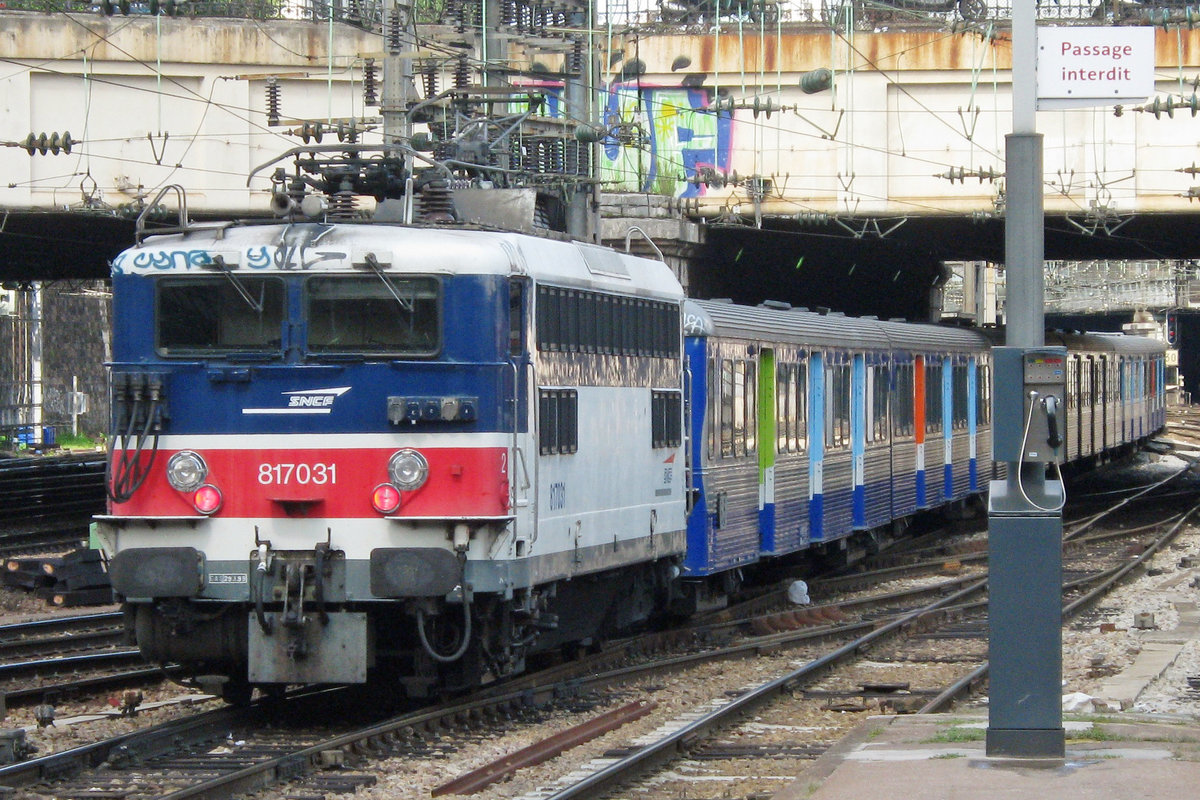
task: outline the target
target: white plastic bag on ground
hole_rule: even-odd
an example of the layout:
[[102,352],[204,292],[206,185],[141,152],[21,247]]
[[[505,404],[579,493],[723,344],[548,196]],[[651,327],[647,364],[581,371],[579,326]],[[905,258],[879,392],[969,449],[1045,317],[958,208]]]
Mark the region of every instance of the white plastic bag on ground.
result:
[[807,584],[801,580],[796,580],[790,584],[787,593],[788,599],[792,604],[801,605],[808,605],[811,601],[809,597]]

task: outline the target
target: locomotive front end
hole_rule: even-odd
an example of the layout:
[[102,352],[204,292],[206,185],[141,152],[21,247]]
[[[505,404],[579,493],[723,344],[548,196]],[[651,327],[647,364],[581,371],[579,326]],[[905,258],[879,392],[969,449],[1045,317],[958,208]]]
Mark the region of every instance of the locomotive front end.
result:
[[98,520],[115,590],[125,603],[128,626],[148,660],[180,664],[201,682],[215,684],[229,700],[245,700],[253,687],[365,682],[373,672],[389,672],[413,695],[440,685],[472,682],[513,668],[509,631],[472,631],[474,592],[505,595],[516,512],[510,465],[515,442],[518,373],[510,357],[513,334],[524,322],[510,319],[512,268],[508,251],[486,237],[414,229],[313,223],[232,228],[153,239],[114,261],[115,357],[112,369],[113,426],[109,513]]

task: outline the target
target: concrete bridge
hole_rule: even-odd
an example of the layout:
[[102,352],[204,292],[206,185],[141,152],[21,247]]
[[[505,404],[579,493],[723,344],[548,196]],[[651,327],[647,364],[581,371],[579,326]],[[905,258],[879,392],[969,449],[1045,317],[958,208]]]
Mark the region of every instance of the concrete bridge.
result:
[[[561,72],[570,42],[584,44],[597,63],[587,109],[588,121],[612,134],[598,149],[604,190],[627,194],[607,206],[617,214],[659,218],[656,238],[689,240],[699,222],[716,244],[697,256],[697,279],[709,294],[766,293],[781,279],[776,269],[741,270],[748,250],[763,254],[757,263],[785,264],[800,293],[845,288],[847,262],[922,284],[940,279],[943,260],[1003,261],[1004,137],[1011,125],[1010,42],[1002,9],[949,3],[940,15],[841,3],[823,7],[741,0],[724,15],[705,14],[699,1],[663,0],[647,7],[613,6],[595,29],[505,27],[502,58],[485,24],[423,29],[416,59],[445,85],[464,62],[474,82],[487,64],[490,79],[546,93],[548,115],[561,106]],[[166,186],[184,186],[190,217],[268,214],[273,159],[322,124],[326,144],[352,123],[363,141],[380,141],[379,109],[364,98],[365,65],[383,57],[379,34],[346,22],[0,11],[1,186],[0,277],[11,280],[70,275],[104,277],[108,257],[131,240],[132,218]],[[1196,81],[1200,73],[1200,37],[1179,9],[1155,18],[1136,5],[1103,21],[1125,24],[1134,11],[1155,22],[1156,94],[1145,103],[1038,113],[1037,126],[1044,136],[1048,260],[1194,258],[1200,191]],[[171,190],[159,200],[176,215],[179,195]],[[1075,16],[1089,22],[1095,11],[1075,7]]]
[[[754,302],[771,298],[883,316],[929,317],[931,288],[951,279],[950,262],[967,262],[959,274],[994,294],[995,282],[970,263],[1003,261],[1004,138],[1011,126],[1010,43],[1006,7],[987,8],[981,0],[828,0],[814,7],[801,0],[719,0],[660,0],[613,1],[594,29],[574,25],[579,0],[562,0],[564,12],[525,0],[488,0],[455,26],[419,28],[419,83],[511,85],[544,97],[539,113],[562,120],[564,60],[587,51],[596,64],[580,120],[607,135],[595,149],[604,192],[594,207],[602,237],[617,244],[634,221],[675,257],[694,294]],[[353,133],[364,142],[380,142],[380,107],[368,98],[369,60],[383,58],[379,0],[337,0],[333,9],[319,2],[243,3],[244,18],[203,17],[217,6],[209,0],[74,3],[75,11],[14,10],[23,0],[0,2],[0,277],[0,335],[16,352],[42,353],[41,328],[82,331],[80,347],[0,363],[0,427],[27,426],[36,437],[42,420],[80,419],[92,431],[105,428],[106,299],[101,292],[62,280],[43,298],[42,289],[11,291],[36,280],[107,278],[109,259],[133,240],[136,216],[156,202],[170,219],[268,215],[276,157],[320,135],[327,144]],[[1036,124],[1045,137],[1046,257],[1069,263],[1053,270],[1047,298],[1069,312],[1093,314],[1139,307],[1187,309],[1200,300],[1199,118],[1200,38],[1181,9],[1118,3],[1098,5],[1042,4],[1046,24],[1154,22],[1156,94],[1143,103],[1039,113]],[[1187,342],[1200,336],[1200,317],[1178,317],[1187,375],[1200,374],[1200,350],[1188,356]],[[160,8],[185,11],[182,17],[138,13]],[[86,413],[69,399],[91,396]],[[485,12],[501,3],[500,25]]]

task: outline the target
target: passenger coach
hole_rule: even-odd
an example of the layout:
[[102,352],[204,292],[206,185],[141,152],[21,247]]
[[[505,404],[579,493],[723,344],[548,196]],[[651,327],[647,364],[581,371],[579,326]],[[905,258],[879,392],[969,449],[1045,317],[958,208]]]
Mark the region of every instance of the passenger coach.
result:
[[712,301],[687,301],[684,312],[691,410],[693,483],[698,498],[689,518],[686,575],[705,576],[811,547],[825,555],[841,554],[860,532],[862,545],[871,547],[918,510],[959,502],[987,487],[984,465],[990,466],[990,344],[984,336],[965,330],[817,313],[773,303],[753,308]]

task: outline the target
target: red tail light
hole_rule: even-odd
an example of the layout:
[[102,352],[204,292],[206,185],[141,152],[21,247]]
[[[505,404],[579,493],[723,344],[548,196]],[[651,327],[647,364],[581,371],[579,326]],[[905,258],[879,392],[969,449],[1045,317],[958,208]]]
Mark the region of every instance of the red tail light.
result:
[[375,487],[372,493],[372,505],[375,510],[382,514],[390,514],[396,511],[400,507],[401,501],[401,496],[399,491],[396,487],[389,483],[384,483]]
[[210,484],[204,484],[197,489],[192,498],[193,505],[200,514],[211,515],[220,509],[223,501],[223,496],[218,488]]

